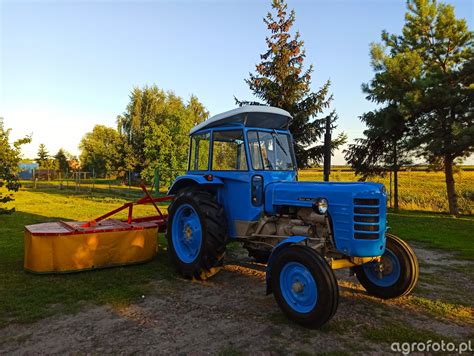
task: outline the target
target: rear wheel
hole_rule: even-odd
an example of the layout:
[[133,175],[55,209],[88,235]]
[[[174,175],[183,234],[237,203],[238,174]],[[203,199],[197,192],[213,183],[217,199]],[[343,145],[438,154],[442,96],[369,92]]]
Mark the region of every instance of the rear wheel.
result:
[[208,192],[197,190],[186,190],[177,194],[173,200],[168,210],[169,214],[167,230],[168,249],[170,256],[178,271],[186,278],[206,279],[217,272],[223,261],[227,239],[226,226],[226,221],[223,207],[217,203],[214,196]]
[[390,234],[386,234],[386,248],[380,262],[372,262],[359,266],[353,268],[359,281],[369,294],[384,299],[390,299],[409,294],[415,288],[419,274],[419,268],[416,256],[408,244],[399,238]]
[[339,294],[337,282],[332,270],[326,261],[311,248],[304,246],[292,246],[281,249],[272,261],[271,276],[271,284],[276,301],[288,318],[306,327],[317,328],[329,321],[337,310]]

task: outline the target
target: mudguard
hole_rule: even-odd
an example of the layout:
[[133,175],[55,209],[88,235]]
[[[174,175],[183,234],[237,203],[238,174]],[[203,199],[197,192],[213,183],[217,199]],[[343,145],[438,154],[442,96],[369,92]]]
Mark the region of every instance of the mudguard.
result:
[[212,180],[208,180],[204,175],[198,175],[188,174],[186,175],[180,176],[174,181],[167,194],[170,195],[174,195],[180,190],[187,187],[195,185],[223,185],[223,181],[218,177],[212,176]]
[[307,236],[302,236],[297,235],[293,236],[290,236],[284,240],[278,243],[273,249],[268,261],[266,271],[266,295],[272,294],[271,277],[271,272],[272,262],[274,258],[278,253],[279,251],[289,245],[296,244],[304,241],[307,240]]

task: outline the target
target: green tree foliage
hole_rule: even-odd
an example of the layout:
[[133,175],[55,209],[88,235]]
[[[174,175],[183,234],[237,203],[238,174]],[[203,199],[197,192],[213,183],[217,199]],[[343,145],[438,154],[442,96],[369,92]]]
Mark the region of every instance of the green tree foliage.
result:
[[85,134],[82,139],[79,146],[81,153],[80,158],[82,169],[89,172],[94,172],[97,177],[104,177],[109,173],[116,170],[116,168],[120,159],[119,152],[119,148],[121,141],[119,134],[115,129],[101,125],[96,125],[91,132]]
[[69,166],[68,153],[63,149],[61,147],[54,157],[58,168],[63,174],[67,173],[69,169]]
[[38,157],[34,160],[38,163],[40,169],[41,168],[46,168],[49,157],[49,153],[47,150],[45,145],[41,143],[39,146],[37,156]]
[[[31,142],[31,138],[28,137],[15,141],[12,146],[9,142],[10,129],[5,129],[4,127],[3,118],[0,118],[0,188],[6,187],[7,191],[17,192],[20,187],[20,183],[17,176],[19,169],[19,165],[21,158],[21,153],[20,149],[21,145]],[[0,192],[0,205],[1,205],[14,200],[12,194]],[[8,209],[0,206],[0,214],[5,214],[13,212],[14,208]]]
[[407,143],[407,129],[405,121],[395,104],[363,114],[360,119],[366,126],[364,133],[364,138],[356,139],[354,144],[350,144],[345,152],[345,158],[355,171],[356,174],[361,175],[362,180],[378,175],[383,176],[389,171],[394,172],[394,207],[398,210],[398,172],[401,166],[412,163],[412,161],[409,155],[410,149]]
[[[270,31],[270,36],[266,38],[268,50],[261,55],[262,62],[256,65],[256,73],[251,75],[246,81],[254,95],[269,105],[285,109],[294,116],[290,128],[295,141],[295,151],[299,167],[305,167],[322,161],[324,150],[323,145],[314,145],[323,136],[326,117],[316,117],[329,108],[332,96],[328,95],[330,84],[329,80],[316,92],[311,91],[311,81],[313,70],[312,64],[305,70],[303,64],[305,57],[304,43],[300,38],[299,31],[293,37],[290,32],[295,20],[295,14],[294,10],[287,12],[287,6],[284,0],[273,0],[272,7],[276,15],[269,12],[264,21]],[[336,149],[346,141],[346,134],[341,134],[332,141],[332,150]],[[329,114],[333,127],[338,115],[333,112]],[[240,104],[246,104],[249,102],[242,102],[236,101]]]
[[208,112],[194,95],[187,103],[171,92],[165,92],[154,85],[134,89],[130,95],[130,101],[124,113],[117,118],[119,133],[125,138],[121,149],[127,154],[128,160],[124,165],[140,173],[143,178],[149,180],[153,177],[155,168],[159,170],[160,179],[168,182],[172,180],[177,172],[186,170],[189,141],[188,133],[190,129],[207,118]]
[[400,111],[408,122],[410,143],[420,157],[424,157],[430,162],[443,162],[449,206],[449,210],[453,215],[459,212],[453,174],[454,162],[469,155],[474,151],[473,92],[473,34],[468,29],[465,19],[456,19],[453,6],[431,0],[409,0],[407,4],[407,10],[402,35],[396,35],[382,32],[382,44],[372,45],[372,58],[376,74],[373,80],[364,88],[372,100],[389,104],[396,103]]

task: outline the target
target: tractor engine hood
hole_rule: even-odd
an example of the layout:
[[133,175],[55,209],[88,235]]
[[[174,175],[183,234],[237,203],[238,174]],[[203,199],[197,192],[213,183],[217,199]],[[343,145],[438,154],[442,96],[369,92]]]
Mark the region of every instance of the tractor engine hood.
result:
[[311,207],[314,201],[318,198],[327,198],[329,205],[329,212],[337,210],[344,207],[350,208],[354,199],[358,197],[367,198],[383,198],[383,203],[385,206],[386,196],[385,189],[383,184],[377,183],[355,182],[275,182],[267,185],[265,189],[265,211],[270,214],[278,213],[278,207],[285,206]]
[[328,202],[328,213],[331,218],[336,247],[341,252],[349,256],[356,256],[367,257],[380,255],[383,251],[385,243],[386,215],[386,193],[383,184],[373,183],[349,182],[345,183],[337,182],[276,182],[267,184],[265,191],[265,212],[271,215],[280,213],[282,207],[312,207],[314,201],[318,198],[325,198]]

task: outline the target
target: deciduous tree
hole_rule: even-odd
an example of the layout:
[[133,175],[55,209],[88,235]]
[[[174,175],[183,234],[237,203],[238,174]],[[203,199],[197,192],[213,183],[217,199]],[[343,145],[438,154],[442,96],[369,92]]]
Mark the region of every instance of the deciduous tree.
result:
[[[13,201],[13,196],[10,192],[16,192],[20,187],[20,183],[17,176],[19,169],[19,165],[21,158],[21,153],[20,149],[21,145],[31,142],[31,137],[26,137],[16,141],[11,146],[9,139],[10,129],[5,129],[4,127],[3,118],[0,117],[0,188],[4,187],[7,189],[7,193],[0,192],[0,205]],[[6,208],[0,206],[0,214],[5,214],[13,212],[15,208]]]
[[186,169],[189,140],[188,134],[190,129],[207,118],[208,112],[194,95],[187,103],[171,92],[165,92],[154,85],[150,87],[135,88],[130,95],[130,101],[124,113],[118,117],[118,127],[120,134],[126,138],[122,149],[128,153],[129,161],[123,163],[141,173],[142,177],[149,180],[153,177],[155,168],[159,170],[160,180],[171,181],[177,173]]
[[85,134],[80,143],[80,158],[82,169],[90,172],[94,172],[97,177],[105,177],[106,174],[116,170],[117,165],[120,158],[118,154],[119,150],[120,140],[119,134],[116,129],[100,125],[96,125],[91,132]]

